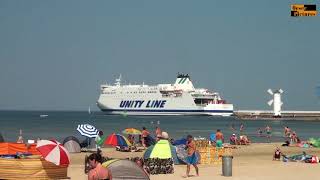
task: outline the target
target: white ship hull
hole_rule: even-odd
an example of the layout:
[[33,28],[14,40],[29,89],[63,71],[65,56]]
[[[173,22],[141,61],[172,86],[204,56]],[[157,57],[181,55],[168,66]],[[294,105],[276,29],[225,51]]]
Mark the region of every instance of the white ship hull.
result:
[[[207,103],[202,104],[202,101],[198,102],[195,97],[192,90],[185,90],[175,94],[168,94],[167,91],[162,91],[163,87],[169,88],[182,89],[184,88],[179,87],[176,82],[175,86],[171,85],[166,85],[148,86],[144,85],[108,86],[102,86],[102,92],[97,102],[98,107],[107,114],[141,115],[152,115],[156,116],[163,115],[206,115],[229,116],[233,114],[233,105],[224,103]],[[207,99],[204,95],[203,102]],[[177,82],[182,80],[178,79]]]
[[[201,106],[197,106],[194,102],[192,96],[188,93],[183,93],[181,98],[163,98],[159,92],[154,94],[150,94],[148,97],[140,98],[139,94],[132,96],[137,96],[129,98],[124,95],[119,94],[118,97],[113,94],[101,94],[98,100],[97,104],[100,109],[104,112],[108,114],[114,114],[137,115],[199,115],[210,115],[225,116],[229,116],[233,114],[233,104],[210,104]],[[158,104],[154,103],[158,102]]]

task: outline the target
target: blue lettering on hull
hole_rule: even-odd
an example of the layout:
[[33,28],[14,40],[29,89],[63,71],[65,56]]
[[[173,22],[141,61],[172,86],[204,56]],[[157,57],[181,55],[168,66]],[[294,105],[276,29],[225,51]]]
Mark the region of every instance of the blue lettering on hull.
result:
[[122,100],[119,105],[120,108],[151,108],[164,108],[167,101],[165,100],[148,100],[145,104],[144,102],[146,101],[142,100]]

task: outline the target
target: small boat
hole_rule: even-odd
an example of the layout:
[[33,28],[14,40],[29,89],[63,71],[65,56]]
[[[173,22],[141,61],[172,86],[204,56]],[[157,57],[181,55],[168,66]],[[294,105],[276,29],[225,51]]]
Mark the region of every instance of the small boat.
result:
[[49,116],[45,114],[43,114],[39,116],[41,117],[39,118],[45,118]]

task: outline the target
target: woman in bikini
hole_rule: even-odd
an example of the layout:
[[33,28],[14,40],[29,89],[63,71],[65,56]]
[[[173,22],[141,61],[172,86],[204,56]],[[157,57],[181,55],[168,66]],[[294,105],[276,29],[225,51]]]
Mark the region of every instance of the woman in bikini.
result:
[[109,170],[101,165],[101,155],[97,153],[93,153],[88,157],[89,161],[89,164],[92,169],[89,171],[88,176],[88,180],[112,180],[112,176]]

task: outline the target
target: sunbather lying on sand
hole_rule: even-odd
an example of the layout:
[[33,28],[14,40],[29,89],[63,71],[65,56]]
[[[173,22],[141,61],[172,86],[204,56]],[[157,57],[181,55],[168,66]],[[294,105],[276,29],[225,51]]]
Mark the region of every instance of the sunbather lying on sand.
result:
[[240,145],[249,145],[251,143],[246,135],[242,135],[241,137],[240,135]]

